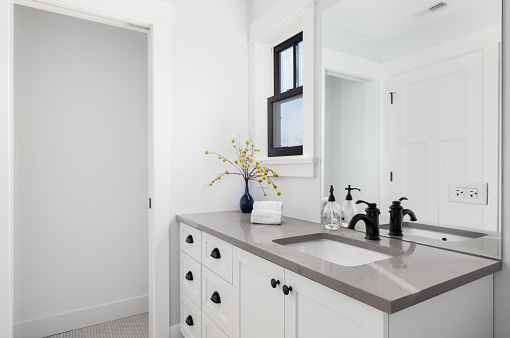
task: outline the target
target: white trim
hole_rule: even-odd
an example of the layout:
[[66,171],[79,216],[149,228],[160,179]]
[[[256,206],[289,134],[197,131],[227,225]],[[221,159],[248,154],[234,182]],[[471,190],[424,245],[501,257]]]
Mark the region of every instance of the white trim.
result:
[[311,4],[317,0],[282,0],[270,10],[251,24],[249,28],[249,43],[257,42],[276,45],[284,41],[288,38],[298,33],[302,28],[303,9],[310,4]]
[[[302,31],[304,44],[303,49],[304,68],[303,75],[303,155],[298,157],[305,159],[313,159],[315,154],[315,118],[314,114],[315,100],[314,89],[315,41],[315,0],[283,0],[249,26],[250,72],[250,129],[256,143],[263,154],[267,154],[267,98],[273,96],[273,71],[272,48],[280,43]],[[295,167],[296,163],[283,160],[274,163],[279,164],[279,169],[273,168],[281,176],[308,177],[314,177],[314,163],[299,163],[299,166]]]
[[88,13],[76,10],[63,7],[53,4],[42,3],[37,0],[13,0],[15,4],[51,12],[77,18],[91,21],[106,24],[123,28],[147,33],[149,30],[149,28],[139,24],[125,22],[95,15],[88,14]]
[[22,322],[14,324],[14,338],[39,338],[85,327],[147,312],[149,308],[149,297],[146,295],[138,297],[82,309]]
[[269,165],[279,176],[286,177],[306,177],[310,178],[315,176],[315,165],[319,160],[316,158],[311,158],[299,156],[287,156],[283,157],[267,158],[259,160],[265,165]]
[[[134,0],[126,2],[119,0],[31,0],[35,2],[83,13],[93,16],[140,26],[150,28],[149,37],[149,128],[149,161],[151,165],[149,172],[149,195],[152,199],[153,205],[149,212],[149,302],[151,338],[168,336],[169,324],[169,243],[169,226],[175,213],[170,206],[170,191],[171,159],[170,137],[171,133],[168,95],[167,91],[170,86],[170,33],[169,26],[172,12],[169,2],[157,0]],[[13,29],[12,30],[14,0],[2,0],[0,4],[0,94],[0,135],[0,251],[0,337],[13,338],[13,166],[13,111],[12,107],[13,85],[12,81]]]
[[[377,132],[376,138],[378,148],[373,150],[376,154],[377,177],[377,195],[379,200],[381,200],[381,183],[382,179],[381,170],[381,164],[382,132],[380,127],[382,119],[382,111],[380,107],[382,79],[381,76],[381,65],[374,61],[368,60],[355,56],[323,47],[321,48],[322,54],[321,77],[321,108],[320,112],[321,116],[321,158],[324,158],[325,143],[325,80],[327,75],[343,78],[364,83],[373,82],[375,87],[376,102]],[[324,180],[324,161],[321,161],[321,196],[326,196],[328,191],[324,191],[326,186]]]

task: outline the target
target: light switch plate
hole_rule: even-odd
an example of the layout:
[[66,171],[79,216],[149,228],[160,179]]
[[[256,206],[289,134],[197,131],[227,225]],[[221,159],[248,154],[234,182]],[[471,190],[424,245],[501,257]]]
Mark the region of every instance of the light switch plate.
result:
[[467,182],[460,181],[456,182],[449,182],[449,189],[448,198],[449,202],[462,203],[468,204],[487,205],[488,203],[488,183],[484,182]]

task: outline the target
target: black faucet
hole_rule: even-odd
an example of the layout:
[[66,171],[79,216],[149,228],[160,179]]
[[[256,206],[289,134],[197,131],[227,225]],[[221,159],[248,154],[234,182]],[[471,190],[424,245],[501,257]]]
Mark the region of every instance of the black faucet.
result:
[[389,235],[394,236],[403,236],[402,227],[403,219],[405,215],[409,215],[411,221],[418,221],[413,211],[409,209],[404,209],[401,205],[401,200],[407,200],[407,197],[402,197],[397,201],[393,201],[389,211],[390,215]]
[[378,209],[376,203],[369,203],[362,200],[358,200],[355,204],[363,203],[367,204],[367,208],[365,209],[366,215],[362,214],[356,214],[351,220],[348,225],[348,229],[354,229],[357,222],[361,220],[365,222],[366,230],[365,239],[374,240],[380,240],[379,231],[379,219],[380,209]]

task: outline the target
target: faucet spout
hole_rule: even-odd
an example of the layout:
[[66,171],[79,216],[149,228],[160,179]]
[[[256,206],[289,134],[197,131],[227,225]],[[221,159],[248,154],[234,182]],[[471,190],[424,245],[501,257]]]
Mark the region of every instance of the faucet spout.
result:
[[367,216],[363,214],[356,214],[351,220],[348,225],[349,230],[350,229],[355,229],[355,226],[357,222],[362,221],[365,223],[366,229],[365,239],[374,240],[379,240],[380,238],[378,225],[374,224],[371,219]]
[[408,215],[410,216],[410,220],[413,221],[417,221],[417,220],[416,216],[412,210],[408,209],[403,209],[402,212],[403,216]]

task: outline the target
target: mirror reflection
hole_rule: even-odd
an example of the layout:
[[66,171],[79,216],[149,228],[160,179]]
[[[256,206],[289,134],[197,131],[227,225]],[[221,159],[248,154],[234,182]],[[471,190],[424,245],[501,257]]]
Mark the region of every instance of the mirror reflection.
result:
[[[405,239],[448,248],[470,251],[469,245],[477,246],[473,253],[500,258],[499,234],[500,154],[500,93],[502,0],[457,0],[453,1],[421,0],[341,0],[322,14],[322,30],[323,184],[323,196],[327,196],[330,185],[334,185],[336,199],[342,206],[347,192],[343,189],[350,185],[361,190],[352,192],[354,202],[359,199],[376,202],[381,211],[381,224],[387,223],[391,202],[405,196],[402,206],[414,210],[419,223],[412,222],[406,217]],[[455,241],[460,230],[483,235]],[[434,234],[420,238],[431,225],[442,231],[439,238]],[[364,203],[357,206],[359,212],[364,214]]]

